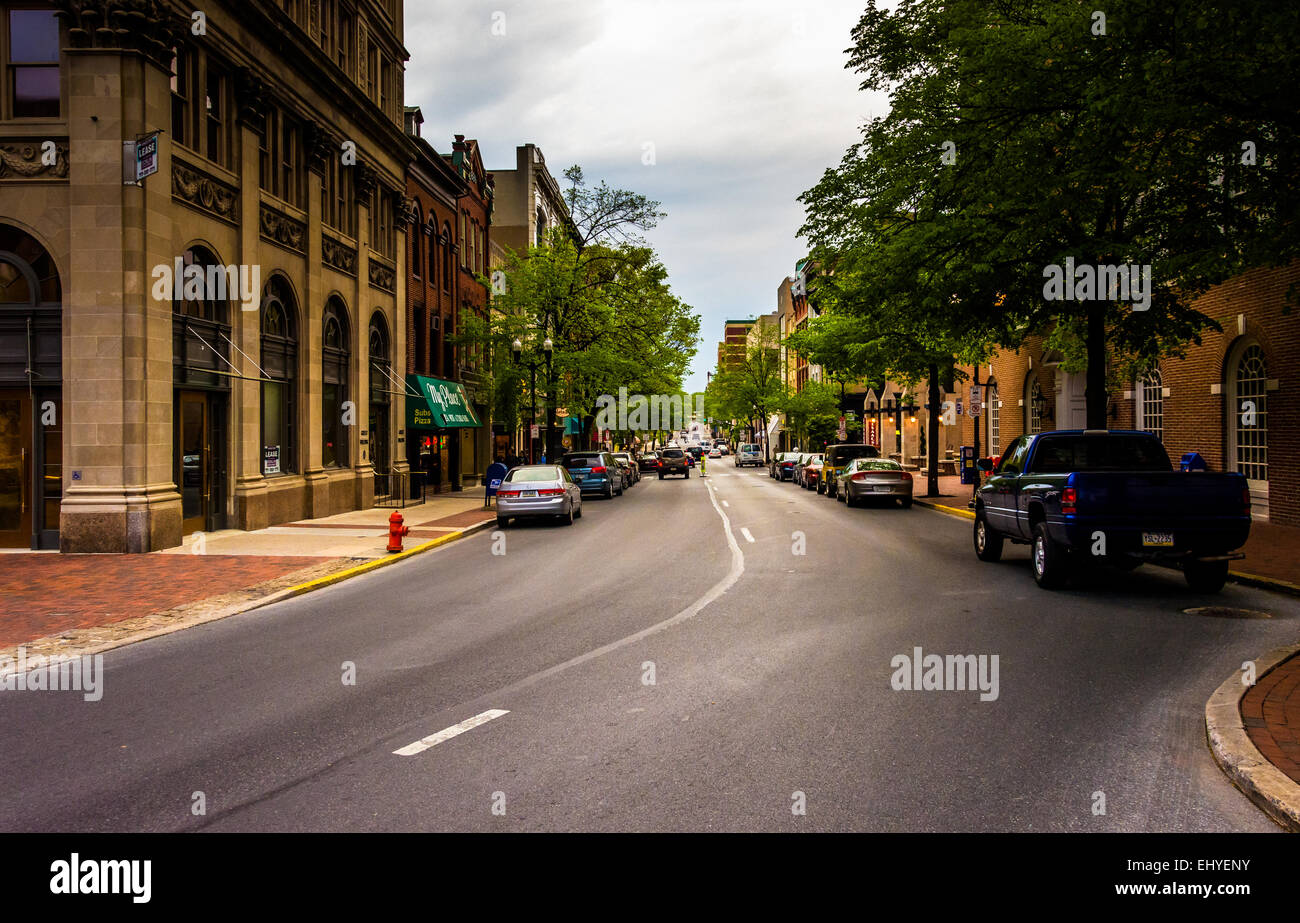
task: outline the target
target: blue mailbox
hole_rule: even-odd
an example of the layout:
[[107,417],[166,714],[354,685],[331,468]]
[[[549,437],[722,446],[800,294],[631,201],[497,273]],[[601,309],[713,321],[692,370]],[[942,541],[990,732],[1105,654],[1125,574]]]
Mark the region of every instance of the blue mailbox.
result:
[[497,462],[488,466],[485,475],[485,505],[496,495],[504,478],[509,470],[505,464]]
[[1195,451],[1182,454],[1180,462],[1180,470],[1183,472],[1206,471],[1207,465],[1205,460],[1201,454]]

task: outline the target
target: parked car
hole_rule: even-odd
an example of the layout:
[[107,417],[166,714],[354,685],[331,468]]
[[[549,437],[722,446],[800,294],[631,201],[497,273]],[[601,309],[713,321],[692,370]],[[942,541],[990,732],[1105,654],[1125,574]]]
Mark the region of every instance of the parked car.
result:
[[816,454],[804,465],[802,473],[802,486],[806,489],[821,492],[820,482],[824,465],[824,458],[823,454]]
[[680,474],[689,479],[690,458],[683,449],[675,447],[668,447],[660,452],[660,465],[657,476],[662,480],[667,474]]
[[1249,488],[1245,477],[1239,473],[1175,472],[1159,439],[1145,431],[1066,430],[1023,436],[1010,443],[996,467],[988,458],[977,461],[977,467],[992,474],[977,492],[974,529],[975,552],[982,561],[999,561],[1005,541],[1032,545],[1031,562],[1036,583],[1047,589],[1063,586],[1072,564],[1091,561],[1132,569],[1148,561],[1180,562],[1188,585],[1197,592],[1219,592],[1226,580],[1230,561],[1245,556],[1236,552],[1248,539],[1251,521]]
[[818,493],[822,493],[832,498],[836,497],[838,489],[838,472],[854,459],[861,458],[880,458],[880,450],[874,446],[862,444],[838,444],[825,447],[823,454],[823,464],[822,473],[817,486]]
[[566,453],[561,459],[561,464],[579,485],[583,494],[597,494],[609,499],[616,495],[622,495],[625,488],[621,468],[610,452],[586,451]]
[[630,486],[638,482],[640,478],[639,467],[636,463],[631,453],[627,452],[612,453],[614,458],[622,470],[626,486]]
[[504,529],[512,518],[558,517],[570,525],[582,515],[582,499],[579,485],[565,468],[559,465],[529,465],[514,468],[507,473],[497,493],[497,525]]
[[794,452],[776,453],[769,464],[769,476],[778,480],[792,480],[796,463],[800,457],[800,453]]
[[657,471],[660,465],[658,453],[654,451],[647,451],[640,454],[638,461],[638,467],[642,472],[649,471]]
[[882,499],[892,502],[897,499],[905,510],[913,505],[913,475],[893,460],[881,458],[859,458],[851,461],[842,469],[839,478],[838,498],[843,499],[848,507],[853,507],[864,501]]
[[723,456],[729,455],[731,452],[730,448],[725,441],[719,440],[715,445],[719,450]]
[[750,465],[761,466],[764,464],[761,445],[752,443],[744,443],[739,446],[735,457],[734,466],[739,467]]
[[805,477],[806,470],[809,464],[815,459],[820,461],[823,456],[819,453],[802,453],[796,461],[794,469],[793,480],[798,486],[806,488]]

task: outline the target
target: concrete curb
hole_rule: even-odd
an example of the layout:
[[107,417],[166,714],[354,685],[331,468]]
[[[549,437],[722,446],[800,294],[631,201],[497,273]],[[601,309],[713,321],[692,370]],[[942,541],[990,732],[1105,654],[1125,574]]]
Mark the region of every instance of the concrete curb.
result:
[[[1236,571],[1229,569],[1229,581],[1241,585],[1250,586],[1300,597],[1300,586],[1280,579]],[[916,505],[969,520],[974,520],[974,513],[971,509],[949,506],[925,498],[915,497],[913,501]],[[1175,567],[1170,564],[1156,564],[1155,566]]]
[[[1208,744],[1218,764],[1234,785],[1283,828],[1291,832],[1300,832],[1300,786],[1268,761],[1253,744],[1245,728],[1239,704],[1250,687],[1242,684],[1240,675],[1236,674],[1223,683],[1210,698],[1205,707],[1205,722]],[[1257,680],[1300,651],[1300,643],[1276,649],[1256,659]]]
[[497,524],[493,518],[444,535],[398,553],[377,559],[282,590],[258,600],[252,605],[241,611],[250,611],[332,585],[355,576],[381,568],[454,541]]

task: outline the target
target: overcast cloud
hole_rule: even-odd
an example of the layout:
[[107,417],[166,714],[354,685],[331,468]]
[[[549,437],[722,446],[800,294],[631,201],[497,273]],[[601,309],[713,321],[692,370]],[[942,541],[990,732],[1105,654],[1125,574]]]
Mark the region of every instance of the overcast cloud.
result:
[[[516,145],[536,142],[558,180],[567,166],[579,162],[589,179],[635,190],[661,202],[669,217],[647,237],[665,261],[674,291],[702,316],[701,342],[685,386],[700,391],[713,367],[724,320],[774,311],[777,287],[805,251],[796,234],[804,213],[796,200],[857,138],[860,123],[884,110],[884,99],[857,91],[857,75],[844,69],[851,30],[865,6],[858,0],[832,0],[799,6],[773,0],[533,0],[511,3],[464,0],[406,0],[406,104],[422,107],[424,137],[446,153],[456,132],[479,140],[487,170],[514,168]],[[642,164],[647,144],[654,144],[654,166]],[[505,35],[493,35],[494,16],[503,23]]]

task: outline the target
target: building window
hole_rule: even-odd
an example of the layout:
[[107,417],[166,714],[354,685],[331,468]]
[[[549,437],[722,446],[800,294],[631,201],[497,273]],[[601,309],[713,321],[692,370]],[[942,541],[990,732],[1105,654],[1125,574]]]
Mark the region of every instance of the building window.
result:
[[353,76],[352,59],[351,51],[353,46],[354,16],[350,11],[340,9],[339,14],[337,38],[337,63],[344,73]]
[[389,352],[387,326],[381,314],[376,312],[372,317],[369,329],[369,443],[371,450],[371,462],[376,472],[388,473],[390,461],[388,434],[392,384],[391,358]]
[[60,113],[59,23],[55,11],[40,9],[9,10],[7,21],[8,104],[10,118],[58,118]]
[[536,226],[535,233],[537,246],[542,246],[545,240],[546,218],[543,209],[539,206],[536,211]]
[[222,166],[229,167],[231,162],[229,146],[228,124],[225,117],[228,108],[229,80],[223,71],[209,61],[206,70],[205,116],[206,124],[206,155],[208,159]]
[[302,131],[300,124],[285,113],[275,110],[269,110],[266,115],[263,134],[259,147],[260,187],[295,207],[303,207],[303,181],[304,177]]
[[349,354],[349,338],[346,311],[340,300],[335,296],[327,305],[324,314],[322,364],[322,422],[322,464],[327,467],[346,467],[348,463],[348,429],[344,424],[345,403],[350,399],[348,384]]
[[1138,384],[1137,405],[1138,414],[1137,428],[1151,433],[1163,441],[1163,395],[1162,378],[1160,370],[1151,370]]
[[189,125],[190,113],[190,90],[192,83],[192,61],[187,51],[181,47],[173,47],[172,54],[170,83],[171,93],[171,130],[174,142],[191,147],[194,133]]
[[436,287],[437,251],[436,253],[437,243],[436,222],[435,215],[430,211],[428,224],[426,228],[428,239],[427,255],[428,283],[431,287]]
[[452,241],[450,224],[444,222],[440,243],[443,251],[443,275],[442,282],[444,292],[450,292],[452,288]]
[[392,220],[393,198],[390,192],[381,186],[377,186],[372,194],[369,212],[370,243],[371,249],[389,258],[395,258],[396,254]]
[[1232,404],[1228,411],[1233,415],[1231,426],[1234,436],[1234,451],[1235,469],[1251,481],[1267,482],[1267,365],[1262,348],[1253,342],[1243,349],[1230,373],[1233,377]]
[[988,436],[989,456],[998,456],[1000,444],[999,419],[1000,412],[997,383],[991,381],[987,386],[986,391],[988,414]]
[[1042,431],[1042,420],[1043,396],[1041,388],[1034,373],[1030,372],[1026,382],[1024,401],[1025,434],[1035,434]]
[[382,62],[381,66],[379,86],[379,105],[382,112],[387,115],[392,115],[389,109],[389,105],[391,90],[392,70],[392,66],[389,60],[385,57]]
[[460,241],[460,255],[459,264],[462,269],[466,268],[467,262],[468,245],[467,234],[467,214],[461,211],[460,218],[460,232],[458,240]]
[[336,155],[327,158],[322,180],[321,193],[322,219],[325,224],[351,237],[356,237],[356,224],[354,198],[352,191],[353,172],[352,167],[344,166]]
[[264,373],[261,397],[263,458],[262,474],[272,476],[296,471],[296,424],[297,318],[296,304],[287,282],[281,276],[274,276],[266,285],[262,298],[261,367]]
[[379,78],[379,52],[377,46],[372,43],[368,43],[367,54],[367,91],[372,101],[377,100],[379,96],[378,82]]
[[409,231],[411,262],[413,275],[417,278],[422,278],[421,266],[423,255],[423,249],[421,241],[421,211],[417,201],[410,216]]

